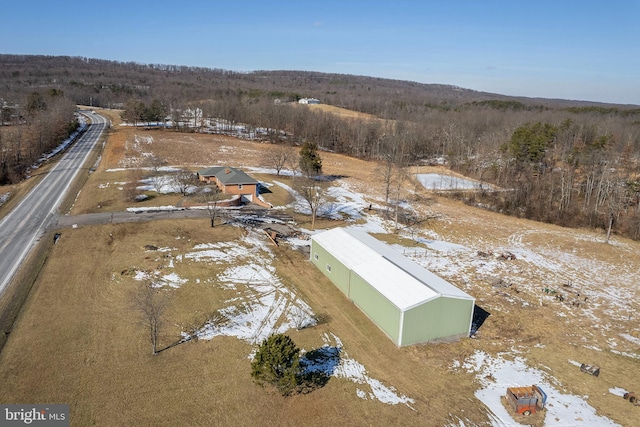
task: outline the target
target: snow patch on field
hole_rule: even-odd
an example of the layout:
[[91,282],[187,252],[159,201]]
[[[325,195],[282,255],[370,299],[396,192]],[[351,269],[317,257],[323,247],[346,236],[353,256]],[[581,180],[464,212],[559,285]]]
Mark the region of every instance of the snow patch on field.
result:
[[[355,191],[347,184],[339,181],[335,186],[329,187],[324,194],[326,201],[322,203],[318,210],[318,216],[334,219],[346,219],[351,221],[355,221],[363,218],[363,212],[369,205],[364,198],[362,194]],[[274,179],[274,184],[288,191],[293,197],[293,201],[288,205],[297,211],[306,215],[311,215],[311,211],[307,202],[304,198],[298,191],[286,184]]]
[[176,272],[163,275],[158,271],[149,272],[149,271],[136,270],[134,277],[134,280],[141,281],[147,281],[151,282],[151,286],[155,288],[160,288],[166,286],[173,288],[178,288],[184,284],[188,282],[188,279],[180,277]]
[[[173,194],[182,192],[182,184],[177,182],[174,176],[168,175],[164,175],[160,176],[156,176],[139,180],[143,184],[136,187],[137,190],[146,191],[154,191],[161,194]],[[194,185],[190,185],[185,188],[185,194],[193,194],[198,188]]]
[[175,273],[171,273],[166,275],[161,276],[159,281],[157,283],[158,286],[169,286],[174,288],[178,288],[185,283],[188,282],[188,279],[182,278]]
[[[183,255],[173,257],[171,253],[175,248],[158,248],[171,260],[161,271],[135,271],[134,279],[140,281],[148,280],[156,287],[177,288],[188,281],[174,272],[164,273],[174,267],[173,258],[180,262],[210,263],[225,267],[213,280],[193,279],[195,283],[211,283],[234,293],[224,303],[224,307],[218,310],[217,314],[195,333],[198,339],[211,340],[218,336],[232,336],[256,345],[271,335],[317,325],[316,315],[311,308],[299,295],[284,284],[279,277],[273,264],[275,256],[264,235],[251,229],[240,241],[196,244]],[[340,339],[335,334],[323,334],[322,357],[313,361],[301,362],[306,369],[323,372],[331,377],[349,380],[359,385],[356,394],[363,399],[377,400],[386,404],[403,404],[409,406],[415,400],[399,393],[395,388],[369,376],[365,367],[347,354]],[[182,334],[187,337],[187,331]]]
[[332,375],[337,378],[345,378],[359,385],[356,391],[357,396],[366,400],[378,400],[384,403],[393,405],[400,404],[405,404],[411,408],[410,403],[414,403],[415,400],[404,395],[399,394],[394,387],[385,385],[380,381],[369,376],[364,365],[349,357],[343,346],[341,341],[335,334],[324,334],[323,340],[325,343],[325,347],[339,349],[339,362],[332,370]]
[[475,373],[481,388],[475,392],[476,397],[487,406],[492,425],[498,427],[513,425],[519,425],[511,416],[511,412],[507,410],[501,401],[501,396],[505,395],[507,387],[531,385],[539,385],[547,395],[547,399],[544,426],[574,425],[597,426],[619,426],[607,417],[597,415],[595,409],[588,404],[588,396],[578,396],[561,392],[558,388],[557,380],[548,376],[545,372],[526,366],[526,360],[520,357],[516,357],[512,360],[507,359],[500,355],[493,357],[481,351],[477,351],[463,363],[462,368],[470,373]]
[[640,339],[628,334],[624,333],[619,335],[621,336],[621,337],[630,342],[636,345],[640,346]]
[[626,389],[618,387],[614,387],[609,389],[609,393],[619,397],[624,397],[624,394],[628,392]]
[[457,190],[480,189],[488,189],[493,187],[489,184],[470,180],[453,176],[440,174],[417,174],[416,178],[426,189],[433,190]]
[[218,284],[227,289],[236,289],[234,296],[226,301],[226,307],[218,311],[223,319],[213,319],[197,332],[198,339],[211,339],[220,335],[236,337],[257,345],[270,335],[276,333],[283,333],[304,324],[308,325],[314,322],[312,309],[294,292],[284,285],[277,275],[272,263],[274,256],[261,234],[251,230],[241,243],[231,242],[196,245],[193,251],[186,254],[184,258],[197,262],[211,262],[228,266],[217,277]]

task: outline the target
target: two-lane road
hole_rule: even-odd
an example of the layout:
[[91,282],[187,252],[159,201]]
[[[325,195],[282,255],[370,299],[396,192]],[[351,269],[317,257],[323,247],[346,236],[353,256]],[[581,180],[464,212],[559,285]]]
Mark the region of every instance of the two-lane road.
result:
[[108,121],[103,117],[94,113],[85,113],[92,121],[85,133],[72,145],[58,162],[51,170],[11,212],[0,222],[0,296],[21,264],[57,213],[61,203],[73,179],[86,162],[88,156],[104,130],[108,125]]

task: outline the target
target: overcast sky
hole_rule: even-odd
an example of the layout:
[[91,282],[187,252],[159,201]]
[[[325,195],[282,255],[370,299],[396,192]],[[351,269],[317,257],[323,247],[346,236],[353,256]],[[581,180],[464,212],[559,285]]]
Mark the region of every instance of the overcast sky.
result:
[[240,71],[267,70],[304,70],[373,76],[429,83],[450,84],[466,88],[509,95],[640,104],[640,0],[618,0],[611,2],[599,0],[426,0],[366,1],[303,0],[291,1],[193,0],[189,1],[141,0],[90,2],[71,0],[21,0],[3,2],[0,12],[0,53],[64,55],[146,63],[200,66]]

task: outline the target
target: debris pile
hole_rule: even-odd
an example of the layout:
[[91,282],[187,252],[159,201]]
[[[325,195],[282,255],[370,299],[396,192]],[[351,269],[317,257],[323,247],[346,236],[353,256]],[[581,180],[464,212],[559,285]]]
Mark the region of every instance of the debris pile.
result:
[[634,392],[625,392],[623,396],[623,398],[636,406],[640,406],[640,404]]
[[494,257],[498,259],[509,260],[516,260],[516,255],[511,252],[507,251],[502,252],[498,254],[495,254],[492,250],[484,251],[479,251],[481,250],[477,251],[477,255],[482,258],[489,258]]
[[580,369],[582,372],[587,373],[596,377],[598,377],[600,373],[600,367],[595,365],[588,365],[583,363],[582,365],[581,363]]

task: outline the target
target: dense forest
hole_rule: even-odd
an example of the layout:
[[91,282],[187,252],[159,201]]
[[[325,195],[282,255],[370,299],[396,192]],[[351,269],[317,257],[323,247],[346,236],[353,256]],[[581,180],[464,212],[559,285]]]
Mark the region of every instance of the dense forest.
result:
[[[40,112],[62,111],[61,102],[124,109],[127,120],[155,122],[169,118],[176,124],[182,111],[202,110],[202,116],[269,130],[268,139],[275,144],[301,144],[310,140],[322,149],[380,161],[386,171],[387,195],[392,180],[398,181],[408,166],[432,163],[445,164],[453,170],[495,186],[503,190],[456,194],[469,203],[513,215],[574,227],[598,227],[640,240],[640,107],[553,99],[512,97],[475,91],[446,85],[426,84],[361,76],[292,71],[258,71],[247,73],[183,66],[129,63],[74,57],[0,55],[0,99],[3,109],[0,148],[17,144],[13,133],[23,133],[36,122],[31,105],[36,97],[48,106]],[[294,102],[303,97],[319,98],[321,102],[369,114],[367,119],[348,119],[326,112],[302,107]],[[15,179],[23,172],[5,159],[5,183]],[[19,148],[38,152],[44,146],[24,141]]]
[[21,104],[3,102],[3,95],[0,90],[0,102],[2,115],[0,122],[4,125],[0,129],[0,186],[21,181],[29,172],[29,168],[46,153],[51,151],[74,132],[79,124],[74,115],[76,108],[75,104],[54,87],[43,91],[33,91],[23,98]]

